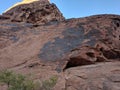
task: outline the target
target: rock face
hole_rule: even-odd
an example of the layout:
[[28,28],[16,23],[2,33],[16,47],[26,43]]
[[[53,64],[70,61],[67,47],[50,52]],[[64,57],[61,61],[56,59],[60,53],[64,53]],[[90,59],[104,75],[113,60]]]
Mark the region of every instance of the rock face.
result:
[[54,88],[54,90],[120,90],[120,32],[120,15],[98,15],[82,18],[65,20],[64,18],[55,5],[50,3],[42,2],[38,1],[30,4],[17,6],[8,11],[0,16],[0,70],[9,69],[19,73],[27,74],[34,73],[35,80],[46,79],[51,76],[56,75],[59,77],[58,82]]
[[14,7],[8,11],[3,14],[3,15],[8,17],[12,20],[11,21],[23,22],[36,23],[41,24],[45,24],[49,22],[63,21],[65,19],[62,15],[62,14],[56,6],[55,4],[49,4],[51,3],[47,0],[39,0],[41,1],[36,1],[32,3],[28,4],[25,4],[19,5],[15,7]]
[[103,63],[105,64],[101,64],[86,66],[73,68],[69,69],[65,72],[66,76],[66,90],[119,90],[120,88],[120,71],[119,67],[120,63],[119,64],[115,63]]

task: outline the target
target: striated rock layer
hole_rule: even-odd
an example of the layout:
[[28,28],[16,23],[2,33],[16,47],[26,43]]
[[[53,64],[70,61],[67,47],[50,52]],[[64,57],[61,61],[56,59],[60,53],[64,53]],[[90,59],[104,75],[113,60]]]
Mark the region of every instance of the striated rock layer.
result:
[[[12,70],[19,73],[28,74],[33,74],[35,80],[43,80],[48,78],[56,74],[59,78],[54,90],[120,90],[120,15],[98,15],[82,18],[73,19],[65,20],[62,15],[54,4],[47,3],[43,3],[38,1],[30,4],[17,6],[8,11],[0,16],[0,70],[7,69]],[[0,89],[3,88],[5,87],[0,87]]]

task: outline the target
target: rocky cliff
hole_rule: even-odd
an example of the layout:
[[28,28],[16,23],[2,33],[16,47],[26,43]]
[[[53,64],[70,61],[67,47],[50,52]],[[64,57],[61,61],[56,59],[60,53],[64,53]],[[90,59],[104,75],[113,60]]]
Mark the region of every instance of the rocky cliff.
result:
[[54,4],[50,4],[49,2],[44,2],[38,1],[28,4],[26,4],[14,7],[2,15],[0,17],[0,70],[7,69],[12,70],[19,73],[28,74],[33,74],[35,80],[46,79],[54,75],[57,75],[59,79],[56,85],[53,89],[56,90],[120,90],[120,15],[97,15],[83,18],[71,19],[66,20],[58,9]]

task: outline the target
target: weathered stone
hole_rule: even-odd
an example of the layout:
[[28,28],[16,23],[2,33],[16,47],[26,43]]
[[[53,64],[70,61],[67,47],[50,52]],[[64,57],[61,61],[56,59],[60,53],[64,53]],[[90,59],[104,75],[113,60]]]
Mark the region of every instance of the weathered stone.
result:
[[[119,70],[120,64],[120,15],[99,15],[82,18],[65,20],[60,12],[54,4],[46,3],[42,3],[38,1],[29,4],[17,6],[11,9],[2,15],[0,15],[0,70],[7,69],[12,70],[19,73],[26,74],[33,74],[34,80],[45,80],[52,76],[56,75],[58,77],[58,81],[56,85],[52,90],[120,90],[120,68]],[[5,86],[3,85],[0,89],[4,90]]]
[[17,6],[12,8],[4,13],[2,14],[5,16],[10,17],[11,21],[16,22],[24,22],[35,23],[41,25],[39,24],[44,24],[48,23],[53,22],[63,21],[65,19],[62,15],[62,14],[56,6],[55,4],[49,4],[51,3],[47,0],[39,0],[41,1],[36,1],[32,3],[26,4],[17,5]]
[[[75,88],[75,90],[119,90],[120,88],[120,84],[119,80],[120,74],[119,75],[120,71],[119,67],[120,63],[120,62],[116,62],[112,63],[113,62],[106,62],[108,63],[103,63],[95,65],[91,65],[79,67],[76,67],[68,69],[65,72],[66,76],[68,77],[66,83],[67,83],[66,90],[72,90],[69,88]],[[112,71],[116,71],[117,74],[113,73],[110,72]],[[85,76],[87,78],[82,78]],[[117,79],[118,77],[118,81]],[[85,75],[82,75],[83,74]]]

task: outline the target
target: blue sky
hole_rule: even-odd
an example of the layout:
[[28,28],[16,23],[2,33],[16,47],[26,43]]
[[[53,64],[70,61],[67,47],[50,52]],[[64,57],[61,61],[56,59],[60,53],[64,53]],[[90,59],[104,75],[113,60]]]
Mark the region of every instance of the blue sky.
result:
[[[66,18],[75,18],[88,16],[98,14],[119,14],[120,16],[120,0],[51,0],[51,2],[56,4],[60,10]],[[17,2],[21,1],[23,0],[2,0],[0,3],[0,14],[8,8]]]

